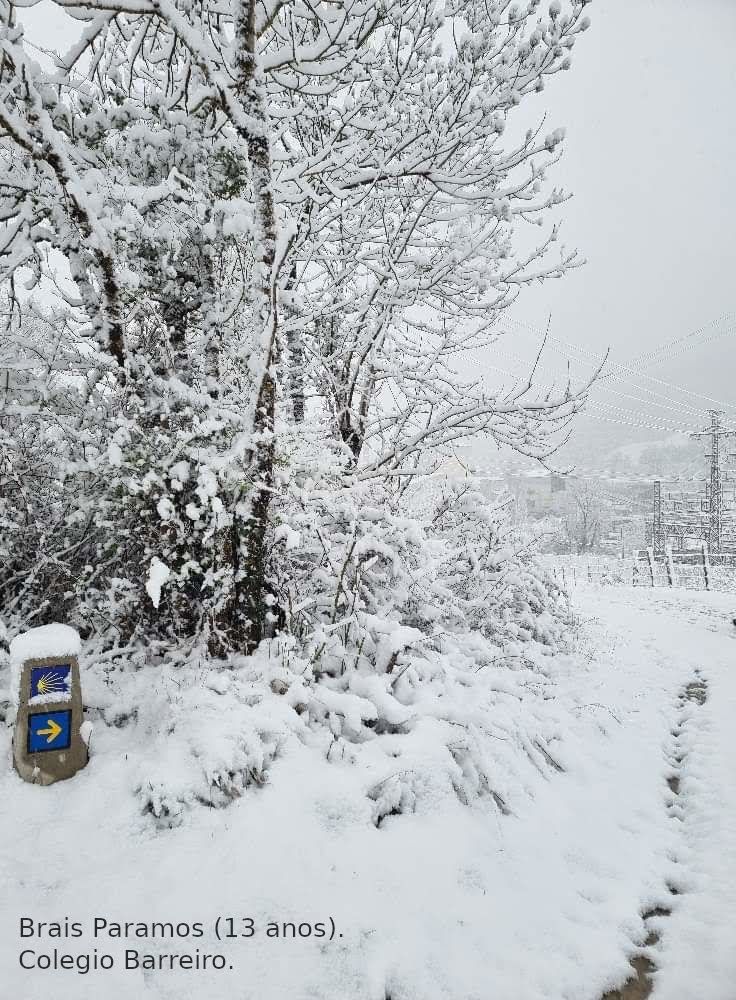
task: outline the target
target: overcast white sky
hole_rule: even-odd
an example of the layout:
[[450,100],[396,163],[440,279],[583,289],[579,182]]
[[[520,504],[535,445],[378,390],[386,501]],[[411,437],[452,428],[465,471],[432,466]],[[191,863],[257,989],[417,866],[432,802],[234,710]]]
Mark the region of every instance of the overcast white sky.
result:
[[[540,99],[550,127],[567,127],[567,150],[553,180],[575,194],[564,210],[564,242],[580,247],[588,264],[564,279],[527,290],[512,315],[531,326],[544,327],[551,312],[554,336],[598,354],[611,345],[613,360],[625,363],[646,351],[685,335],[731,312],[735,316],[713,327],[713,333],[733,329],[732,333],[645,370],[656,376],[733,404],[736,422],[736,391],[732,388],[736,361],[736,235],[736,199],[734,192],[736,141],[736,0],[594,0],[589,9],[593,27],[577,41],[572,70],[557,77]],[[64,16],[44,5],[26,13],[34,39],[64,49],[71,37],[62,29]],[[673,411],[603,395],[610,405],[629,406],[629,415],[610,411],[631,422],[635,410],[655,414],[657,425],[680,422]],[[518,332],[503,348],[529,358],[535,352],[536,337]],[[548,352],[547,371],[560,364],[560,353]],[[706,400],[683,396],[691,405],[708,407]],[[672,394],[670,389],[646,381],[643,385]]]
[[[565,207],[565,239],[582,250],[589,263],[563,280],[529,290],[514,310],[519,318],[542,327],[551,311],[553,334],[578,345],[612,345],[612,356],[621,362],[692,331],[726,313],[736,313],[736,196],[734,191],[736,144],[736,6],[735,0],[595,0],[590,7],[592,27],[577,43],[572,70],[557,79],[546,94],[550,125],[566,124],[568,138],[565,157],[558,171],[575,197]],[[736,333],[650,369],[653,374],[704,392],[712,379],[713,395],[736,403],[733,379],[736,357]],[[736,318],[719,329],[736,326]]]

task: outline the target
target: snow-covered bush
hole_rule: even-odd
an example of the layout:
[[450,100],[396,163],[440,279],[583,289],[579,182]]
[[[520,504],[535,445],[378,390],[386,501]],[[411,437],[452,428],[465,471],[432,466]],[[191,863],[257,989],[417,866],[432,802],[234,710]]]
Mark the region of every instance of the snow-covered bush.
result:
[[430,512],[430,536],[442,542],[443,560],[439,576],[457,604],[459,619],[464,626],[506,641],[535,641],[555,649],[565,643],[566,598],[558,584],[536,559],[536,539],[531,529],[513,525],[508,501],[496,506],[471,487],[449,487],[445,489]]
[[[268,660],[260,653],[262,690],[276,691],[295,709],[303,725],[302,737],[321,741],[330,760],[362,762],[377,774],[401,760],[401,773],[379,779],[366,790],[375,805],[376,823],[388,814],[423,807],[424,798],[447,790],[467,801],[486,794],[504,811],[513,785],[491,779],[495,749],[482,719],[497,709],[498,690],[503,690],[504,713],[524,689],[535,697],[547,684],[549,654],[565,648],[568,609],[560,589],[529,554],[528,543],[504,532],[505,515],[476,494],[443,498],[441,517],[428,520],[391,511],[391,500],[377,484],[343,493],[309,481],[280,500],[271,556],[271,577],[278,602],[281,638],[270,643]],[[526,733],[517,719],[510,739],[526,752],[540,734]],[[490,680],[507,677],[500,689]]]
[[202,642],[214,652],[231,647],[234,561],[230,550],[233,513],[247,482],[242,455],[237,454],[238,423],[224,415],[190,404],[170,407],[164,419],[143,422],[126,414],[93,464],[95,476],[116,488],[106,490],[108,531],[102,544],[102,557],[114,570],[104,582],[98,610],[117,624],[123,640],[167,639],[174,648]]
[[[124,408],[118,395],[104,387],[86,395],[76,384],[49,385],[42,414],[15,418],[0,429],[0,554],[4,560],[0,586],[5,612],[31,624],[67,619],[86,636],[107,635],[121,641],[167,638],[173,648],[210,636],[214,650],[221,644],[231,649],[233,567],[227,530],[234,510],[247,485],[246,467],[236,441],[243,424],[225,407],[206,407],[187,386],[160,388],[153,413],[147,400],[129,393]],[[96,422],[83,416],[87,406]],[[149,371],[149,387],[156,379]]]
[[[321,488],[301,489],[278,507],[282,522],[275,532],[273,572],[286,630],[304,641],[324,671],[331,675],[344,669],[344,654],[338,651],[349,644],[361,645],[361,656],[371,655],[378,670],[396,662],[404,629],[422,643],[435,632],[477,630],[500,641],[534,641],[554,648],[563,639],[566,602],[559,586],[534,558],[532,537],[510,526],[507,507],[495,507],[476,491],[448,489],[435,503],[417,511],[406,505],[402,513],[381,483],[338,493]],[[371,638],[371,624],[381,620],[394,623],[394,646]]]

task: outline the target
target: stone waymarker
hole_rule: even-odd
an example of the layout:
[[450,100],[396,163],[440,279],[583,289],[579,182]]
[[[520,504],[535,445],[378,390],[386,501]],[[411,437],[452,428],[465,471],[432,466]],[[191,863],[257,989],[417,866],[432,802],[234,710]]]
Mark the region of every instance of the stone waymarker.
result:
[[16,637],[10,646],[12,672],[11,693],[16,700],[17,710],[13,743],[15,768],[24,780],[43,785],[71,777],[88,763],[88,750],[80,731],[83,715],[78,659],[81,647],[78,633],[69,626],[55,624],[35,628]]

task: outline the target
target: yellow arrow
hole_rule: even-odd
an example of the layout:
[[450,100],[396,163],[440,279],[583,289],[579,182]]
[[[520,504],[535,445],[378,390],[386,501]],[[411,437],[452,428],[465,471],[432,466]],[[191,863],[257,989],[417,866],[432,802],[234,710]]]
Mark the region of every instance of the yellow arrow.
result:
[[50,743],[59,736],[62,731],[62,727],[57,724],[53,719],[47,719],[47,725],[49,728],[36,730],[38,735],[45,735],[49,738],[45,742]]

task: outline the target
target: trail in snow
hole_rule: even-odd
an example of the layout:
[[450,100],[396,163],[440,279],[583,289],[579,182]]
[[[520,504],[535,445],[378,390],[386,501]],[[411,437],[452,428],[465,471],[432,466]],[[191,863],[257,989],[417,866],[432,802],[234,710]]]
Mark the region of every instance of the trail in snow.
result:
[[[24,784],[6,767],[0,776],[0,885],[0,968],[7,993],[26,1000],[53,989],[55,1000],[172,1000],[183,996],[206,1000],[547,1000],[597,1000],[631,976],[631,959],[645,953],[655,965],[653,1000],[736,1000],[736,963],[731,926],[736,907],[736,763],[732,736],[736,714],[736,643],[727,596],[618,590],[578,592],[582,655],[555,661],[555,691],[545,725],[556,719],[559,731],[547,747],[550,759],[527,771],[525,794],[507,817],[488,802],[469,807],[439,797],[414,814],[388,818],[375,829],[365,782],[349,763],[328,762],[309,748],[293,743],[275,767],[269,784],[224,811],[200,810],[179,830],[158,834],[135,810],[128,779],[146,748],[131,745],[125,728],[95,726],[95,753],[89,767],[70,782],[43,790]],[[50,921],[68,916],[89,926],[95,915],[120,920],[203,920],[207,932],[195,941],[40,940],[21,942],[17,922],[22,915]],[[216,914],[252,917],[260,929],[268,919],[317,921],[333,916],[341,935],[332,942],[268,940],[260,930],[252,939],[219,943],[211,928]],[[151,952],[224,951],[233,967],[220,973],[125,971],[121,964],[125,946]],[[22,946],[41,952],[109,952],[117,962],[109,972],[23,971],[17,961]],[[704,705],[679,699],[698,671],[709,689]],[[680,750],[677,821],[668,811],[676,739]],[[656,911],[666,909],[659,941],[645,951]],[[0,732],[8,762],[9,732]]]
[[[666,918],[671,916],[671,906],[650,908],[642,916],[648,933],[641,952],[631,959],[632,975],[621,988],[606,993],[602,1000],[647,1000],[651,995],[654,984],[653,973],[657,970],[655,948],[660,942],[667,925]],[[689,817],[679,801],[681,774],[687,755],[682,738],[684,729],[693,718],[687,714],[681,717],[672,733],[673,743],[668,755],[672,766],[672,773],[667,779],[667,786],[672,795],[667,804],[668,813],[676,822],[687,822]],[[686,709],[689,703],[704,704],[707,697],[707,686],[698,673],[696,678],[689,683],[682,692],[678,703],[681,710]],[[669,892],[676,897],[680,891],[676,885],[669,885]]]
[[652,1000],[735,1000],[736,992],[736,743],[733,733],[736,719],[736,631],[732,620],[736,609],[733,595],[683,591],[651,592],[645,605],[635,591],[611,590],[581,596],[582,606],[599,608],[604,599],[608,622],[619,621],[648,648],[670,657],[673,669],[689,665],[693,675],[679,699],[680,713],[665,754],[672,768],[667,777],[666,808],[680,829],[673,870],[671,902],[646,920],[651,932],[648,944],[633,961],[638,974],[629,991],[620,993],[627,1000],[651,996]]

